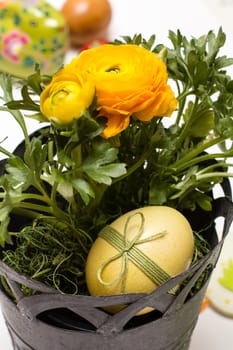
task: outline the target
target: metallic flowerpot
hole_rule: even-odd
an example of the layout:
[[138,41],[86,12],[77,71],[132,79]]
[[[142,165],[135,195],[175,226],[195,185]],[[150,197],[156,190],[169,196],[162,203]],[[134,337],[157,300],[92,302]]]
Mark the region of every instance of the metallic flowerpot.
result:
[[[93,297],[85,295],[63,295],[39,282],[31,280],[17,273],[2,262],[0,262],[0,274],[6,278],[14,296],[15,300],[11,299],[2,288],[0,292],[0,298],[4,317],[14,345],[14,349],[21,350],[31,349],[38,350],[54,349],[59,350],[143,350],[188,350],[192,333],[198,318],[199,312],[212,270],[217,262],[223,242],[233,218],[233,206],[231,201],[225,197],[215,200],[211,216],[211,220],[221,216],[226,220],[223,231],[223,238],[218,242],[214,225],[208,229],[209,241],[212,247],[211,251],[197,263],[183,273],[169,280],[150,294],[137,294],[103,297]],[[207,268],[209,276],[195,295],[190,296],[190,292],[193,286]],[[128,304],[126,308],[113,315],[108,314],[102,307],[119,304]],[[24,297],[20,289],[21,283],[37,291],[36,295]],[[188,279],[188,281],[176,296],[168,293],[172,288]],[[137,312],[148,306],[155,308],[153,312],[140,316],[134,316]]]

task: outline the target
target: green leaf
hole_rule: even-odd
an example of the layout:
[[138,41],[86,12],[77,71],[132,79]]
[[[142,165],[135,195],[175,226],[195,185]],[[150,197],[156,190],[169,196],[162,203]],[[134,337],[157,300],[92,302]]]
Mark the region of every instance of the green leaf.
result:
[[162,205],[167,202],[168,192],[169,187],[167,183],[162,182],[155,176],[152,180],[150,184],[149,195],[149,203],[152,205]]
[[202,193],[197,191],[196,190],[195,195],[194,199],[195,201],[199,206],[199,207],[206,211],[211,211],[212,209],[212,198],[204,193]]
[[42,113],[38,112],[38,113],[29,114],[29,115],[24,114],[24,116],[31,119],[36,120],[40,122],[48,122],[48,120]]
[[227,83],[227,87],[226,85],[227,88],[227,91],[231,93],[233,93],[233,80],[231,80]]
[[194,72],[195,68],[199,62],[199,57],[197,53],[196,54],[195,50],[191,50],[189,53],[187,59],[188,57],[188,66],[191,73],[192,75]]
[[71,179],[71,183],[74,188],[80,195],[86,206],[87,205],[89,204],[90,198],[95,198],[95,194],[93,189],[91,185],[86,181],[85,180],[80,178],[81,179]]
[[[7,102],[6,104],[9,109],[16,110],[20,110],[18,109],[40,112],[40,108],[39,97],[42,91],[42,85],[41,87],[42,80],[46,80],[45,78],[41,76],[40,72],[39,67],[37,64],[35,68],[35,73],[29,76],[24,84],[21,89],[21,93],[22,99],[16,100],[12,98],[6,100]],[[35,92],[37,96],[37,102],[35,102]],[[22,80],[18,82],[22,85]],[[47,80],[49,80],[48,77]]]
[[21,183],[22,178],[17,180],[17,172],[13,171],[13,174],[5,174],[0,177],[1,198],[0,205],[0,244],[2,247],[6,243],[11,243],[10,236],[7,229],[10,219],[10,214],[14,208],[17,208],[21,200],[22,186],[25,185]]
[[101,170],[102,174],[105,174],[107,176],[111,176],[109,177],[115,178],[119,177],[125,174],[126,172],[125,168],[125,164],[123,163],[112,163],[114,164],[110,164],[103,166],[102,166]]
[[58,159],[59,163],[63,165],[68,168],[73,167],[75,167],[76,163],[75,163],[74,159],[73,159],[69,156],[68,156],[66,151],[63,149],[61,150],[59,150],[58,155]]
[[205,83],[208,77],[209,71],[207,63],[203,61],[204,62],[198,62],[198,64],[197,64],[194,76],[194,86],[198,86],[200,84]]
[[35,68],[35,73],[34,73],[27,78],[27,82],[30,87],[39,95],[40,95],[43,89],[41,85],[43,80],[41,75],[40,72],[39,65],[37,64]]
[[45,167],[47,158],[47,145],[42,145],[41,141],[37,138],[33,138],[30,144],[26,148],[24,156],[24,159],[17,156],[13,156],[9,158],[7,163],[5,167],[6,173],[3,178],[5,180],[4,187],[7,181],[13,188],[21,188],[22,191],[25,191],[29,186],[34,185],[35,179],[39,179],[43,168]]
[[221,69],[232,65],[233,63],[233,58],[228,58],[227,56],[224,56],[216,58],[215,63],[215,68],[217,69]]
[[205,137],[209,134],[210,130],[212,130],[214,126],[214,112],[210,110],[208,110],[200,113],[192,125],[190,132],[193,137]]
[[8,74],[0,72],[0,85],[2,88],[3,96],[3,100],[7,102],[8,101],[13,99],[13,77]]
[[178,33],[176,33],[171,30],[169,30],[169,34],[168,36],[171,41],[173,44],[174,48],[175,48],[179,51],[180,46],[182,42],[183,38],[179,30],[176,32]]
[[87,137],[91,139],[97,137],[95,136],[100,135],[104,128],[104,126],[102,125],[91,116],[87,110],[83,115],[82,117],[77,120],[77,130],[79,137],[81,140]]
[[198,171],[198,166],[193,166],[186,170],[185,174],[175,183],[173,182],[170,186],[172,190],[173,193],[170,199],[174,199],[178,198],[182,196],[191,189],[196,187],[197,183],[196,175]]
[[208,52],[208,54],[207,59],[210,64],[212,63],[218,53],[220,48],[224,45],[226,40],[226,36],[224,32],[223,33],[222,28],[220,28],[216,37],[213,31],[210,31],[207,36]]
[[36,176],[39,176],[45,164],[47,158],[48,150],[48,145],[46,144],[42,144],[40,138],[34,137],[31,141],[30,145],[27,146],[25,152],[24,157],[25,163],[33,174]]
[[83,170],[90,178],[99,183],[103,183],[109,185],[110,185],[112,181],[111,177],[118,177],[126,173],[125,164],[115,162],[117,158],[118,149],[111,146],[110,143],[103,141],[101,142],[95,142],[93,145],[93,149],[91,154],[87,156],[82,165]]
[[7,173],[4,177],[8,179],[9,184],[10,184],[15,187],[19,186],[25,188],[27,188],[31,183],[31,177],[30,173],[31,173],[30,169],[28,167],[20,157],[15,156],[10,158],[9,157],[8,163],[7,163],[5,168]]
[[152,51],[153,50],[153,46],[155,42],[156,37],[157,36],[153,35],[148,39],[150,40],[147,40],[143,39],[142,44],[142,46],[146,48],[147,49]]
[[228,118],[229,117],[225,117],[219,120],[217,125],[216,125],[215,129],[218,133],[220,135],[225,139],[233,139],[233,120]]
[[105,184],[109,186],[112,182],[112,178],[115,178],[125,174],[126,173],[125,166],[124,164],[118,163],[114,163],[116,164],[107,165],[103,165],[99,167],[96,166],[87,168],[84,169],[88,176],[92,179],[98,183],[101,183]]
[[3,248],[4,247],[6,243],[12,243],[11,238],[8,231],[8,226],[10,221],[9,216],[0,222],[0,244]]
[[138,35],[134,38],[134,42],[136,45],[140,45],[142,41],[142,35],[140,34]]
[[13,100],[6,103],[6,105],[9,109],[16,110],[26,110],[40,112],[40,108],[39,105],[28,98],[30,96],[28,95],[27,95],[28,97],[25,97],[26,96],[26,92],[25,91],[24,95],[25,99],[21,100]]

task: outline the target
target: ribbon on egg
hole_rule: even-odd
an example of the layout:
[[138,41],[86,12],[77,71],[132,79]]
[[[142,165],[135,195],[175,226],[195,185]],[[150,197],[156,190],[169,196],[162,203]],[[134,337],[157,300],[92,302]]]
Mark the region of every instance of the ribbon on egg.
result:
[[[154,234],[144,239],[140,239],[140,238],[144,231],[144,224],[145,220],[144,215],[140,212],[136,212],[128,217],[125,224],[123,235],[111,226],[107,225],[100,231],[99,236],[117,249],[119,253],[105,260],[99,267],[97,271],[97,277],[99,282],[104,285],[109,286],[121,281],[121,292],[124,294],[128,270],[128,264],[129,260],[135,264],[141,271],[157,285],[160,285],[167,281],[171,276],[165,272],[162,268],[146,255],[141,250],[137,248],[137,245],[151,241],[165,236],[167,232],[165,231]],[[111,281],[105,281],[102,276],[105,268],[115,261],[122,258],[121,268],[119,274],[114,277]],[[131,219],[138,214],[141,222],[138,231],[130,241],[128,238],[128,227]]]

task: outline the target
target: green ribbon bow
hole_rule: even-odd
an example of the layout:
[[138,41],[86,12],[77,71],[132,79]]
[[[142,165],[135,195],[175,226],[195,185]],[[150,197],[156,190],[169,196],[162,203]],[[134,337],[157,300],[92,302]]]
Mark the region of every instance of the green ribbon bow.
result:
[[[141,271],[157,285],[160,285],[167,281],[170,277],[164,270],[146,255],[139,249],[138,250],[137,245],[148,242],[163,237],[168,233],[165,231],[157,233],[145,239],[140,239],[140,238],[144,231],[144,224],[145,220],[144,215],[140,212],[136,212],[128,217],[125,225],[123,235],[116,230],[110,226],[106,226],[100,231],[99,236],[105,240],[118,250],[118,253],[114,256],[107,259],[100,265],[97,271],[97,277],[99,282],[104,285],[109,286],[114,284],[121,280],[121,293],[124,293],[125,289],[126,282],[128,270],[128,262],[130,261],[134,263]],[[122,261],[121,268],[119,274],[115,276],[112,280],[108,282],[104,280],[102,276],[105,268],[110,264],[122,257]],[[131,219],[136,215],[140,215],[141,221],[140,226],[137,232],[131,241],[127,237],[128,233],[128,227]]]

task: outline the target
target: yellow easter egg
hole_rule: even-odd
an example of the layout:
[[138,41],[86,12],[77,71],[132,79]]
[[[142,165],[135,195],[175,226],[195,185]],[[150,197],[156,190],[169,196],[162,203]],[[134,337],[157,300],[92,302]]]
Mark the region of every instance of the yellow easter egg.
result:
[[152,291],[172,276],[179,274],[188,268],[192,260],[194,248],[194,239],[192,229],[188,221],[180,212],[173,208],[166,206],[149,206],[128,212],[117,219],[113,223],[102,230],[90,250],[86,264],[86,280],[89,292],[92,296],[102,295],[106,296],[111,295],[116,295],[124,293],[148,293]]

